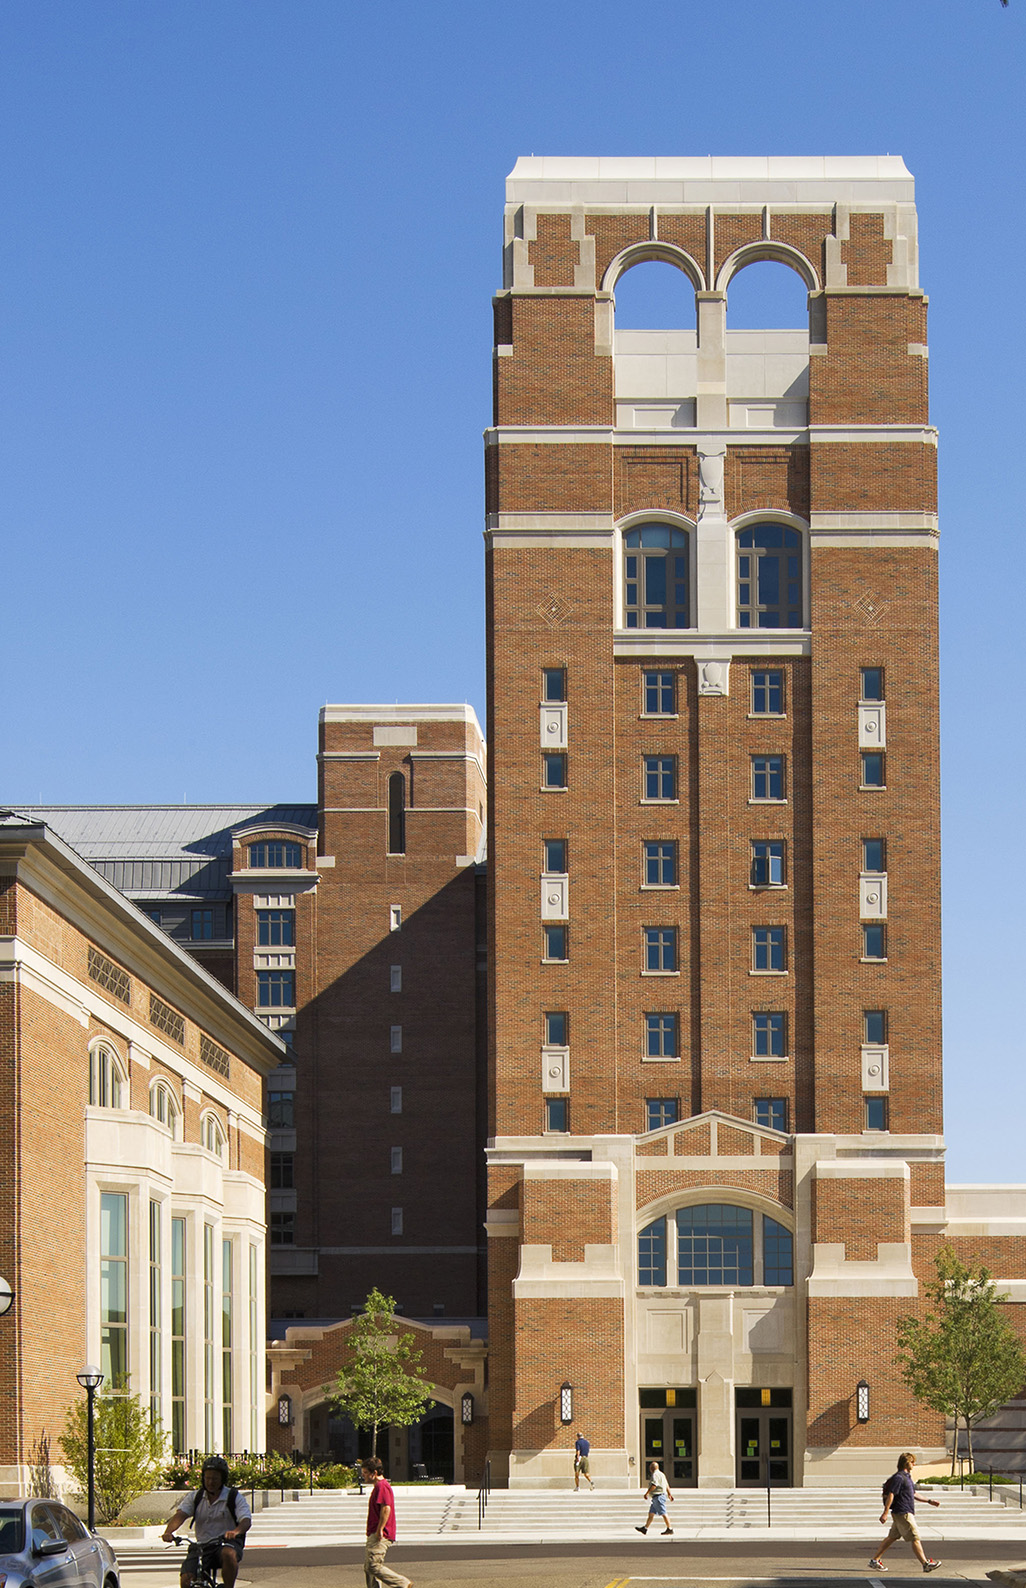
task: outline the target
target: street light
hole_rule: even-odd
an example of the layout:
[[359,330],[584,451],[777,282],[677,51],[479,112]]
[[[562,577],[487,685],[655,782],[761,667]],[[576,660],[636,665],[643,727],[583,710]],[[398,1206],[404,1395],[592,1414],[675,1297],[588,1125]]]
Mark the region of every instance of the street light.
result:
[[0,1316],[5,1315],[9,1311],[13,1304],[15,1294],[8,1281],[0,1276]]
[[87,1462],[88,1484],[88,1526],[91,1532],[95,1525],[95,1448],[94,1425],[94,1400],[97,1389],[102,1385],[104,1376],[101,1370],[92,1366],[87,1366],[77,1375],[77,1381],[87,1392]]

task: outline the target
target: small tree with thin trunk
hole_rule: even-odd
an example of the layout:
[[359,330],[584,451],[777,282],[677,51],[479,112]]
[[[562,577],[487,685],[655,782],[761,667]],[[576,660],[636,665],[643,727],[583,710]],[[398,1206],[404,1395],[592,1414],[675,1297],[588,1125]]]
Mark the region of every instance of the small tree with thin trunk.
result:
[[356,1319],[349,1337],[353,1359],[339,1371],[334,1383],[325,1389],[335,1407],[359,1429],[372,1431],[372,1455],[377,1456],[378,1429],[389,1426],[405,1427],[417,1422],[430,1402],[432,1385],[424,1378],[420,1363],[423,1352],[414,1348],[414,1334],[398,1332],[394,1298],[386,1296],[375,1288],[368,1295],[363,1313]]
[[[117,1522],[126,1506],[151,1488],[167,1457],[166,1440],[159,1422],[154,1423],[138,1397],[114,1390],[108,1385],[95,1396],[94,1411],[95,1454],[94,1473],[96,1508],[103,1523]],[[85,1396],[69,1408],[60,1443],[68,1467],[84,1495],[88,1487],[88,1421],[87,1400]]]
[[925,1288],[933,1309],[922,1317],[906,1316],[897,1321],[898,1354],[895,1359],[909,1388],[918,1401],[953,1419],[955,1432],[951,1467],[954,1474],[960,1424],[965,1427],[970,1467],[973,1471],[972,1429],[1022,1388],[1026,1378],[1026,1356],[1016,1334],[1000,1310],[1001,1296],[988,1268],[969,1269],[947,1245],[936,1256],[937,1279]]

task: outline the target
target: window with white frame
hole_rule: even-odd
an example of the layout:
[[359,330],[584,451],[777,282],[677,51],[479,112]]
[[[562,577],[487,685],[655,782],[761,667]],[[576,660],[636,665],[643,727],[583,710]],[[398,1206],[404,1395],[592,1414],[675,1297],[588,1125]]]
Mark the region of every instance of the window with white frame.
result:
[[226,1143],[225,1135],[220,1122],[214,1114],[206,1113],[201,1122],[201,1134],[202,1142],[205,1148],[219,1157],[223,1157]]
[[149,1104],[150,1115],[169,1130],[173,1137],[178,1135],[181,1112],[175,1095],[169,1084],[164,1081],[156,1081],[150,1089]]
[[664,523],[650,523],[627,530],[623,534],[623,589],[624,627],[629,628],[683,629],[690,626],[689,562],[688,534],[682,529]]
[[90,1050],[89,1103],[94,1106],[113,1108],[128,1107],[128,1084],[118,1059],[112,1049],[99,1043]]
[[801,628],[803,624],[803,551],[802,536],[797,530],[778,523],[763,523],[741,530],[737,536],[737,622],[739,628]]

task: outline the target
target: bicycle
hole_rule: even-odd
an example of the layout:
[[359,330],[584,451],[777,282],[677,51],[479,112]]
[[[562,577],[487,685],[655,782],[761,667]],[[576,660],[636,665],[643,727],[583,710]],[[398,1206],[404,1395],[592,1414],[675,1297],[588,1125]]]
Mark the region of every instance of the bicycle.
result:
[[195,1570],[193,1574],[193,1588],[224,1588],[219,1581],[220,1560],[219,1553],[221,1546],[227,1543],[230,1547],[236,1544],[238,1540],[226,1538],[225,1534],[201,1544],[176,1534],[172,1538],[169,1546],[174,1545],[186,1548],[187,1552],[183,1566],[183,1570],[190,1565],[191,1559],[195,1564]]

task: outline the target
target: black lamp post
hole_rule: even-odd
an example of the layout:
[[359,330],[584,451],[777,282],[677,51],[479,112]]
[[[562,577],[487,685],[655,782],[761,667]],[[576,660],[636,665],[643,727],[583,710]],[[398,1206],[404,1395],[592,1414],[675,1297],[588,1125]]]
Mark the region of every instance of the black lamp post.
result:
[[95,1446],[94,1423],[94,1400],[96,1392],[103,1382],[104,1375],[101,1370],[88,1365],[83,1371],[77,1374],[77,1381],[87,1392],[87,1462],[88,1484],[88,1526],[91,1532],[95,1525]]
[[15,1295],[14,1291],[7,1280],[0,1276],[0,1316],[5,1315],[12,1307]]

